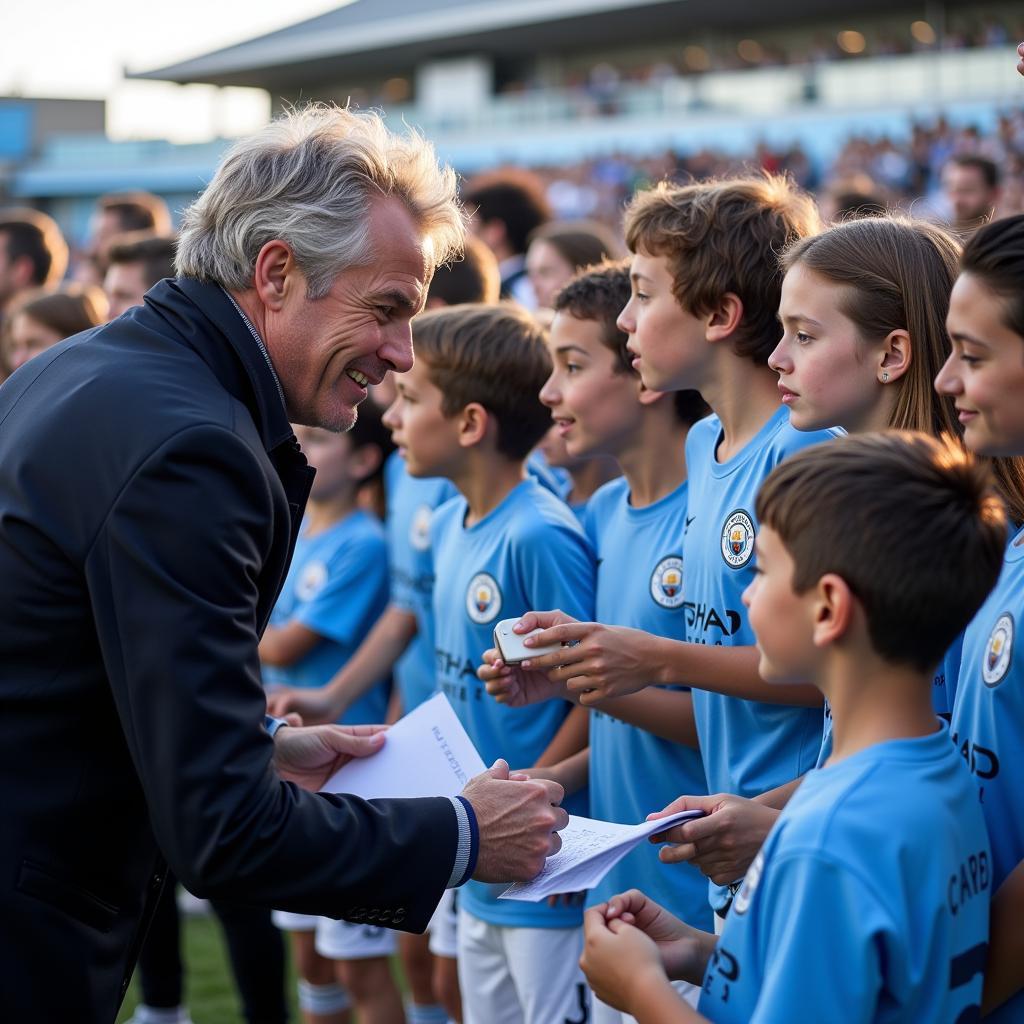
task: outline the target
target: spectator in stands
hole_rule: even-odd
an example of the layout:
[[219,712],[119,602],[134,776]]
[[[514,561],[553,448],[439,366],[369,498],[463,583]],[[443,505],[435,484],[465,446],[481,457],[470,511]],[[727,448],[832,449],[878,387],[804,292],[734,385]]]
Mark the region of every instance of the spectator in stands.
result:
[[561,222],[553,221],[540,226],[531,233],[526,258],[526,269],[538,306],[545,309],[553,309],[555,296],[581,269],[621,255],[622,248],[612,231],[603,225],[593,221],[577,221]]
[[879,216],[884,214],[891,204],[884,192],[866,175],[861,173],[834,181],[824,190],[819,203],[823,220],[833,224],[866,216]]
[[67,245],[55,221],[47,215],[35,210],[24,208],[0,209],[0,317],[22,296],[36,289],[54,287],[62,278],[67,267],[68,253]]
[[993,215],[1000,193],[1000,176],[999,169],[995,162],[983,156],[972,154],[957,154],[949,159],[942,171],[942,181],[943,191],[950,210],[951,224],[957,232],[963,235],[970,234]]
[[501,278],[501,294],[503,298],[512,298],[531,310],[538,305],[527,277],[525,258],[529,236],[537,228],[551,219],[552,213],[541,179],[531,172],[522,169],[506,168],[478,178],[471,182],[464,196],[465,204],[472,214],[471,229],[491,250],[498,261]]
[[466,239],[462,258],[439,267],[430,283],[425,308],[430,309],[473,302],[492,304],[498,302],[501,288],[500,272],[496,258],[486,244],[470,234]]
[[0,340],[1,361],[12,373],[34,356],[63,340],[104,322],[106,318],[106,299],[99,289],[69,284],[59,291],[50,293],[41,291],[25,295],[11,308],[9,319]]
[[85,251],[85,258],[76,266],[75,279],[91,284],[102,285],[106,270],[107,250],[114,237],[128,232],[145,231],[164,236],[171,235],[172,221],[166,202],[160,197],[148,192],[123,192],[104,195],[99,198],[91,222],[90,238]]
[[160,236],[147,232],[135,232],[113,237],[107,252],[107,267],[103,287],[109,303],[108,317],[112,320],[133,306],[142,305],[145,293],[160,280],[174,276],[174,262],[176,243],[173,238]]

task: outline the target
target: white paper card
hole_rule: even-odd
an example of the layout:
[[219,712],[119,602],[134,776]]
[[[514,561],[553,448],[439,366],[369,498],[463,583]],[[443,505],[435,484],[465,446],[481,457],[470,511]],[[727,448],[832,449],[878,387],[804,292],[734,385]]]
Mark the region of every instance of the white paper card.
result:
[[515,883],[498,898],[538,902],[550,895],[581,891],[594,887],[614,865],[648,837],[683,821],[702,816],[703,812],[697,810],[681,812],[661,819],[630,825],[611,823],[570,814],[569,824],[561,833],[562,849],[548,860],[540,875],[528,883]]
[[379,752],[367,758],[354,759],[329,778],[321,792],[356,795],[365,799],[457,796],[470,779],[484,771],[485,765],[444,694],[436,694],[400,720],[387,731],[385,744]]

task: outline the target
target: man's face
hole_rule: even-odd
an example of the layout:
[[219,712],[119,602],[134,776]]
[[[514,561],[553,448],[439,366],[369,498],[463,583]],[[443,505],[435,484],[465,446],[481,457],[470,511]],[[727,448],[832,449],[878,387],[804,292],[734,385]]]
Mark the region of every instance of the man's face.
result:
[[15,278],[15,270],[9,256],[7,235],[0,231],[0,310],[4,307],[19,290],[19,286]]
[[264,325],[265,343],[284,390],[288,415],[293,422],[337,431],[346,430],[355,422],[357,405],[367,397],[367,388],[383,379],[387,371],[406,372],[412,364],[411,318],[422,309],[433,267],[431,244],[401,200],[379,199],[370,206],[368,228],[372,264],[343,270],[335,279],[327,295],[314,301],[307,298],[304,277],[296,270],[279,308],[266,310]]
[[103,287],[109,303],[108,319],[113,320],[132,307],[142,305],[145,293],[148,289],[144,274],[143,263],[119,263],[111,264],[105,276]]
[[952,209],[954,222],[964,224],[978,221],[991,215],[996,203],[998,190],[988,186],[981,170],[975,167],[950,164],[943,169],[942,180],[945,193]]

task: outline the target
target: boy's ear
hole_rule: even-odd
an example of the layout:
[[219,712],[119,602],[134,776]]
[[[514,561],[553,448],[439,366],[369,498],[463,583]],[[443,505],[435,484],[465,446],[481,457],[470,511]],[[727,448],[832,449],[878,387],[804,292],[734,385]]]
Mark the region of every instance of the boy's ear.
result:
[[492,423],[492,419],[486,408],[482,404],[473,402],[465,406],[458,415],[458,440],[460,447],[467,448],[476,446],[484,439]]
[[274,239],[264,244],[257,257],[254,269],[253,286],[264,306],[273,311],[280,311],[290,288],[305,284],[304,279],[296,264],[290,247],[282,240]]
[[706,337],[709,342],[715,342],[727,340],[733,335],[742,320],[744,311],[742,300],[735,293],[727,292],[722,297],[716,308],[709,313],[705,319],[706,329]]
[[897,380],[905,374],[910,367],[913,353],[911,340],[908,332],[901,329],[892,332],[884,339],[877,374],[880,382],[887,383]]
[[812,624],[812,640],[816,647],[823,648],[842,640],[849,630],[853,620],[856,598],[845,580],[837,574],[831,573],[822,576],[815,589]]

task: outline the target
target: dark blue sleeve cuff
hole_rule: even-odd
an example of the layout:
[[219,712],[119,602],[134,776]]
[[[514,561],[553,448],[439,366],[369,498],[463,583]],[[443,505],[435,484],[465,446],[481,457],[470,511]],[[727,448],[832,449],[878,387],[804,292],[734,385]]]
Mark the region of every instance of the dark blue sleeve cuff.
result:
[[[475,871],[479,854],[479,830],[474,810],[470,802],[462,796],[456,796],[453,800],[458,802],[463,814],[458,813],[460,828],[459,856],[457,858],[457,866],[464,867],[458,878],[452,881],[448,888],[461,886],[470,879]],[[468,836],[464,835],[463,828],[468,828]],[[468,838],[468,844],[464,841]]]

